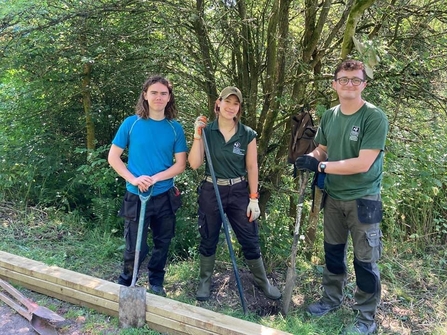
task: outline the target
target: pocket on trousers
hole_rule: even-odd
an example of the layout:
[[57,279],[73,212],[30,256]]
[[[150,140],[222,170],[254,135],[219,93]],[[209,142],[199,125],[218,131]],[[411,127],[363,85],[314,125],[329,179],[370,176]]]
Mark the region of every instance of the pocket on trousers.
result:
[[126,193],[120,209],[118,213],[119,216],[131,221],[137,221],[139,216],[139,205],[138,196],[132,196],[131,197],[129,193]]
[[182,205],[181,194],[179,190],[176,186],[173,186],[169,191],[169,197],[172,211],[173,211],[174,214],[181,206]]
[[377,200],[372,200],[360,198],[356,200],[357,206],[358,216],[358,220],[362,223],[366,224],[370,224],[379,223],[382,219],[383,213],[382,206],[382,202]]
[[380,229],[375,229],[366,232],[366,239],[368,244],[371,249],[371,262],[375,262],[381,257],[382,251],[382,233]]
[[199,212],[198,215],[198,229],[201,237],[205,239],[206,239],[209,237],[208,228],[206,221],[206,217],[204,213]]

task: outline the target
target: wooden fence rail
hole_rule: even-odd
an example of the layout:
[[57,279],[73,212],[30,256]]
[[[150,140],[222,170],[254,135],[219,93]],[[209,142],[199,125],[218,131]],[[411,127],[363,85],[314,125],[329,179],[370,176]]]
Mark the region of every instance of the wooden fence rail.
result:
[[[78,305],[88,307],[106,315],[118,316],[119,310],[119,295],[120,285],[104,280],[54,266],[49,266],[43,263],[0,251],[0,277],[6,280],[43,294]],[[150,328],[160,332],[172,334],[211,335],[215,334],[230,335],[282,335],[291,334],[261,325],[224,315],[199,307],[193,306],[170,299],[147,293],[146,298],[146,322]]]

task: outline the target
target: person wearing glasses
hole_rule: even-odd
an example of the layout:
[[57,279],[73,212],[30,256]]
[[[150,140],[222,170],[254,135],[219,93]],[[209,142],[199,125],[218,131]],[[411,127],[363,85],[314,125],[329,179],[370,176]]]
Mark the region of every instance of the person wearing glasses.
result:
[[322,316],[340,307],[343,301],[343,291],[347,281],[346,255],[349,235],[352,239],[354,256],[353,265],[356,277],[356,286],[353,309],[356,313],[355,323],[345,328],[345,334],[370,334],[376,331],[375,315],[381,296],[381,286],[380,275],[377,263],[382,251],[380,222],[382,218],[382,205],[380,193],[384,152],[388,125],[387,117],[382,110],[362,98],[362,93],[367,84],[365,68],[362,62],[354,60],[345,60],[336,68],[332,85],[339,98],[339,104],[324,113],[315,138],[318,145],[314,151],[309,154],[297,158],[295,165],[297,169],[325,173],[324,232],[325,267],[323,273],[323,291],[321,299],[309,305],[307,311],[313,316]]

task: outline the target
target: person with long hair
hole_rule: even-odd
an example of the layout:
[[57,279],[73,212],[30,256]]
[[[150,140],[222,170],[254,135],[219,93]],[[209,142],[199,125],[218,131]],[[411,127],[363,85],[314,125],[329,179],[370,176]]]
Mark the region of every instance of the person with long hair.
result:
[[[192,169],[197,169],[204,163],[205,149],[202,137],[204,128],[214,171],[223,209],[241,246],[245,261],[254,276],[254,282],[262,291],[266,297],[275,300],[280,298],[281,294],[277,288],[271,284],[267,278],[260,250],[257,219],[261,215],[258,203],[258,172],[256,134],[254,130],[240,122],[242,112],[241,105],[243,101],[242,94],[238,88],[230,86],[223,89],[215,103],[215,111],[217,118],[208,125],[206,117],[200,116],[196,119],[194,129],[194,140],[188,158],[189,163]],[[198,187],[199,196],[198,225],[201,238],[199,247],[200,261],[199,285],[196,295],[196,300],[203,301],[210,299],[211,289],[211,279],[214,269],[218,241],[222,222],[208,162],[206,162],[204,179]]]
[[[174,236],[176,219],[175,212],[180,206],[180,195],[174,184],[174,177],[183,172],[186,166],[186,156],[187,148],[185,136],[182,126],[175,119],[178,112],[176,107],[172,84],[164,77],[156,75],[148,78],[145,82],[135,109],[135,115],[127,117],[120,126],[112,143],[108,157],[109,164],[126,182],[126,191],[119,214],[125,219],[124,237],[126,244],[123,270],[118,279],[119,284],[127,286],[131,285],[133,273],[139,217],[139,210],[141,205],[140,194],[149,198],[146,206],[140,258],[139,267],[149,252],[147,241],[149,227],[152,232],[153,247],[148,265],[149,292],[159,295],[167,296],[163,285],[170,241]],[[125,149],[129,150],[127,164],[123,161],[122,156]]]

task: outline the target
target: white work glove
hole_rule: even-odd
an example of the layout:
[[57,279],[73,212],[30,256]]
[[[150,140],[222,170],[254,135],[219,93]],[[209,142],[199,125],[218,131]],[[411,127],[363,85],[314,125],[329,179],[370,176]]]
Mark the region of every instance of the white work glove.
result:
[[254,199],[250,198],[250,201],[247,208],[247,217],[251,218],[248,220],[251,222],[257,219],[260,215],[260,210],[258,202],[258,199]]
[[202,129],[206,126],[207,122],[207,118],[204,116],[200,116],[196,118],[194,125],[194,139],[201,139],[202,131]]

